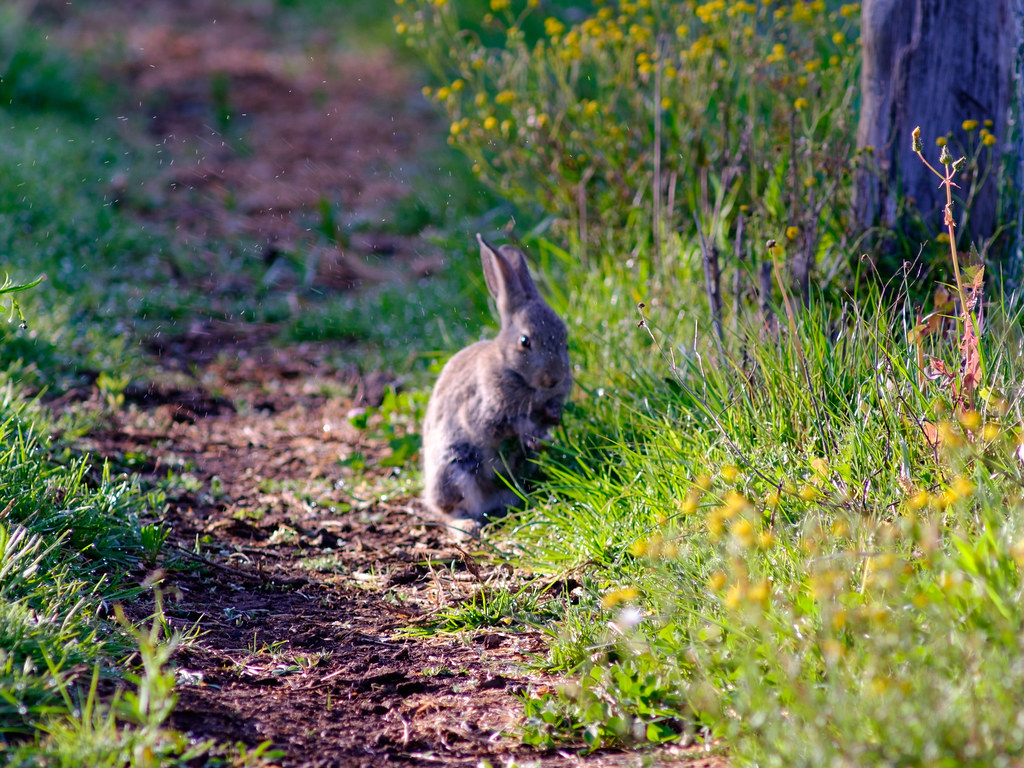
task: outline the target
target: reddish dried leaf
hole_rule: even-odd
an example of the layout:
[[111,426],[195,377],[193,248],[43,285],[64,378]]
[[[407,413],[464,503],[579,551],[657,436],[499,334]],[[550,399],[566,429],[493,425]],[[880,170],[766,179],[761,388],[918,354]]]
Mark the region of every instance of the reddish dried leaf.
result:
[[947,385],[953,383],[954,377],[951,371],[949,371],[945,364],[941,359],[930,357],[924,370],[924,374],[929,380],[936,381],[941,381]]
[[961,354],[963,370],[961,384],[963,395],[969,398],[980,382],[981,375],[979,330],[981,322],[979,318],[972,316],[983,286],[984,266],[979,266],[964,271],[970,283],[965,289],[968,295],[962,313],[964,328],[961,344]]

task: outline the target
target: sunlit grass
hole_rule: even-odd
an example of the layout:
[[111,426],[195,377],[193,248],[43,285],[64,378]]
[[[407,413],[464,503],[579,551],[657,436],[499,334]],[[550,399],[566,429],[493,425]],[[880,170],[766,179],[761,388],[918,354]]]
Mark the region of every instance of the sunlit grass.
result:
[[[608,299],[630,283],[579,293],[573,304],[582,316],[600,316],[630,340],[617,347],[633,351],[610,364],[605,346],[581,328],[577,349],[580,390],[558,447],[543,460],[545,483],[533,496],[536,505],[502,530],[528,564],[541,570],[584,572],[591,599],[579,602],[557,632],[550,663],[580,675],[580,683],[557,698],[531,704],[530,739],[583,738],[589,745],[679,738],[703,728],[725,737],[738,765],[854,765],[895,760],[905,764],[1011,764],[1024,749],[1024,730],[1015,720],[1022,667],[1012,660],[1019,656],[1024,473],[1017,455],[1023,414],[1017,391],[1023,371],[1014,350],[1024,343],[1016,305],[990,306],[986,319],[987,398],[978,411],[954,411],[950,390],[918,368],[918,349],[954,365],[958,354],[944,336],[914,337],[914,318],[898,300],[832,307],[819,301],[797,316],[797,334],[765,333],[753,315],[726,341],[724,358],[711,339],[699,294],[680,286],[656,292],[660,309],[647,311],[647,329]],[[694,307],[682,321],[663,302],[668,294],[673,305]]]

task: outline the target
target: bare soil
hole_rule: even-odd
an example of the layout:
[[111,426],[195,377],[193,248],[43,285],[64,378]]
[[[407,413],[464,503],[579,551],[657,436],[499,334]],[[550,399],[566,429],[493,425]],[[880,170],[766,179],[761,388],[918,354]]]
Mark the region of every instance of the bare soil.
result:
[[[127,403],[113,423],[85,438],[81,447],[167,489],[170,536],[163,565],[167,617],[181,631],[199,630],[177,653],[179,701],[170,725],[198,737],[255,745],[271,741],[283,767],[528,763],[546,766],[666,764],[717,767],[725,763],[697,748],[669,747],[647,752],[542,752],[521,743],[522,696],[537,696],[562,682],[533,664],[547,646],[541,632],[491,628],[454,635],[417,633],[435,614],[481,591],[521,583],[526,576],[494,557],[479,564],[423,513],[401,468],[379,465],[389,448],[372,429],[358,431],[348,420],[354,409],[378,403],[389,377],[382,372],[364,372],[335,347],[313,344],[275,346],[273,328],[195,322],[186,335],[149,342],[167,377],[126,392]],[[267,5],[203,0],[122,0],[90,3],[71,11],[65,3],[39,3],[64,38],[79,47],[103,47],[114,29],[130,55],[111,71],[137,92],[145,129],[168,149],[167,184],[159,206],[140,213],[190,239],[261,237],[276,247],[303,247],[309,217],[325,194],[340,196],[351,209],[370,217],[406,192],[392,170],[419,147],[415,83],[386,53],[348,55],[321,41],[293,50],[269,26]],[[232,114],[246,122],[244,151],[210,127],[212,80],[229,77]],[[322,262],[338,291],[367,278],[339,245]],[[405,269],[418,270],[414,243],[391,246]],[[564,589],[553,583],[550,600],[564,600]],[[362,247],[380,247],[371,234]],[[365,469],[347,461],[360,455]]]
[[[199,737],[256,745],[268,739],[283,753],[282,766],[410,765],[504,763],[512,760],[545,766],[670,764],[712,767],[723,763],[697,748],[577,755],[573,748],[546,753],[520,743],[521,697],[546,693],[563,680],[536,670],[547,643],[540,632],[489,628],[459,635],[416,634],[437,612],[483,590],[521,584],[526,575],[499,561],[477,562],[446,535],[397,484],[399,469],[372,468],[388,448],[348,424],[355,393],[374,388],[351,371],[337,370],[318,362],[326,351],[317,344],[275,349],[235,328],[230,333],[238,345],[204,364],[200,388],[130,393],[136,401],[117,428],[92,434],[82,446],[124,465],[133,461],[155,482],[171,468],[195,478],[194,487],[169,488],[170,558],[164,585],[170,622],[184,631],[197,625],[202,633],[178,652],[179,701],[170,725]],[[338,460],[362,452],[371,469],[357,474]],[[224,350],[224,329],[208,329],[204,341]],[[204,348],[193,338],[182,340],[179,357]],[[551,600],[560,600],[563,584],[553,584]]]

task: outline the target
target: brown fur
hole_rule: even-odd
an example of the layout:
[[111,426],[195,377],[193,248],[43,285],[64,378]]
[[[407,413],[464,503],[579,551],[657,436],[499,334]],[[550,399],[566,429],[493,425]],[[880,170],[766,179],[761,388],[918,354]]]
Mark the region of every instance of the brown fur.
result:
[[495,339],[478,342],[457,352],[443,368],[430,398],[423,427],[425,502],[460,531],[474,533],[483,517],[502,513],[519,499],[498,473],[515,478],[529,452],[548,439],[548,429],[560,421],[562,407],[572,387],[565,324],[540,296],[530,276],[523,252],[507,244],[496,251],[478,235],[485,278],[499,311],[501,330]]

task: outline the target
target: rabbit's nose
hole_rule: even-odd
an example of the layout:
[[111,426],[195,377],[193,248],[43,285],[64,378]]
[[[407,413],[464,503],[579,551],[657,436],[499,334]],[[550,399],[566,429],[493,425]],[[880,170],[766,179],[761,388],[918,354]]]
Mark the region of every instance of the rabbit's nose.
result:
[[553,388],[555,386],[561,381],[561,377],[549,372],[546,372],[541,375],[539,382],[542,388],[547,389]]

